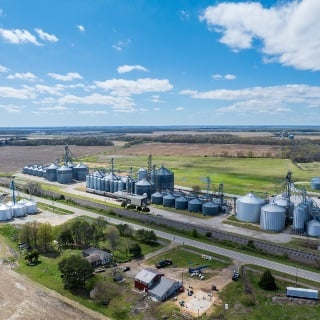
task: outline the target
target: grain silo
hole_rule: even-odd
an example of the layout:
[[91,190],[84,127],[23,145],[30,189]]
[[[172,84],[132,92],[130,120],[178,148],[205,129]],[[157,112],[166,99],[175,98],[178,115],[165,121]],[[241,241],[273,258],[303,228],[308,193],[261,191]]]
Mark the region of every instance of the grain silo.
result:
[[23,217],[26,213],[26,209],[24,205],[22,204],[17,203],[13,205],[11,209],[12,209],[12,213],[14,217]]
[[160,191],[164,191],[168,190],[169,191],[173,191],[174,187],[174,176],[173,172],[163,166],[157,170],[156,169],[153,173],[153,178],[155,185],[156,189]]
[[86,181],[86,176],[87,176],[89,172],[89,167],[82,163],[80,163],[78,164],[72,168],[73,170],[73,178],[78,181]]
[[205,215],[214,216],[219,214],[219,208],[220,208],[219,204],[218,204],[214,202],[210,201],[205,203],[202,205],[202,211],[203,215]]
[[64,165],[57,169],[57,182],[61,183],[62,184],[69,184],[73,182],[73,175],[72,168],[69,167],[65,165]]
[[304,203],[300,203],[299,205],[295,206],[293,214],[293,225],[292,227],[295,232],[299,233],[303,233],[305,230],[306,224],[309,219],[309,214],[308,209],[309,211],[308,205]]
[[156,192],[152,194],[151,197],[151,203],[153,204],[162,205],[163,203],[163,194],[159,192]]
[[278,205],[284,207],[286,210],[286,214],[287,212],[288,217],[292,218],[293,217],[294,205],[285,194],[282,194],[278,195],[273,198],[273,202]]
[[307,233],[309,236],[316,237],[320,237],[320,222],[316,220],[310,220],[307,224]]
[[7,221],[12,219],[12,212],[11,208],[4,204],[0,204],[0,221]]
[[196,199],[193,199],[189,201],[188,202],[188,211],[191,212],[202,212],[202,203],[198,198],[194,198]]
[[175,209],[180,210],[186,210],[188,207],[188,200],[187,198],[183,196],[180,196],[176,198],[175,203]]
[[163,196],[163,206],[166,207],[173,207],[171,208],[175,207],[175,196],[173,194],[169,193],[167,195]]
[[274,203],[270,203],[265,205],[261,207],[260,226],[262,230],[277,232],[280,232],[284,230],[285,226],[286,214],[286,210],[285,208]]
[[145,179],[143,179],[139,181],[135,184],[135,193],[138,195],[142,195],[147,194],[147,196],[150,200],[153,189],[153,184],[147,180]]
[[311,179],[311,188],[314,190],[320,190],[320,177],[315,177]]
[[261,207],[265,204],[265,200],[264,200],[252,193],[248,193],[247,195],[241,197],[236,200],[236,215],[237,219],[238,219],[245,222],[255,223],[259,223],[260,219],[261,211]]
[[140,168],[138,171],[138,180],[148,179],[147,178],[147,170],[144,168]]
[[53,163],[47,167],[46,170],[46,179],[49,181],[53,181],[51,182],[57,181],[57,171],[59,168],[59,166],[57,164]]

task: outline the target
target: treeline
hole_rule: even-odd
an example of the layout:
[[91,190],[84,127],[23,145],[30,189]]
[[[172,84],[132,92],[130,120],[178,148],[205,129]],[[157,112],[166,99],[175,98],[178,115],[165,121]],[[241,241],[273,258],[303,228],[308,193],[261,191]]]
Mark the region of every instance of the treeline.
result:
[[62,138],[42,139],[38,139],[14,138],[10,138],[2,142],[3,145],[22,146],[29,146],[52,145],[66,145],[89,146],[114,146],[113,142],[105,137],[101,136],[86,136],[82,137],[70,137]]

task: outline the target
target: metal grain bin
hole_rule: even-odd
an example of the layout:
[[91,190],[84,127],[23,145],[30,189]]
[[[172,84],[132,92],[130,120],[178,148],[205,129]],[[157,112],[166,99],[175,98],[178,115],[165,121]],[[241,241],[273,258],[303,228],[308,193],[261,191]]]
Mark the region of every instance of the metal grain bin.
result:
[[89,168],[85,165],[82,163],[80,163],[73,167],[73,178],[78,181],[86,181],[86,176],[87,176],[89,172]]
[[153,179],[154,179],[155,187],[158,189],[156,190],[164,191],[166,190],[173,191],[174,187],[174,176],[173,172],[166,168],[162,166],[162,167],[155,171]]
[[138,180],[142,180],[147,178],[147,170],[143,168],[140,168],[138,171]]
[[162,205],[163,203],[163,197],[162,193],[158,192],[156,192],[152,194],[151,197],[151,203],[153,204]]
[[147,194],[147,196],[150,200],[153,189],[153,184],[147,180],[145,179],[143,179],[139,181],[135,184],[135,192],[138,196],[139,195]]
[[26,213],[26,209],[24,205],[18,203],[14,205],[13,205],[11,209],[12,209],[12,213],[14,217],[23,217]]
[[219,204],[210,201],[205,203],[202,206],[202,211],[203,215],[205,215],[214,216],[219,214],[219,208],[220,208]]
[[238,219],[245,222],[255,223],[259,223],[260,219],[261,211],[261,207],[265,204],[265,200],[264,200],[252,193],[248,193],[248,194],[237,199],[236,204],[236,215],[237,219]]
[[307,224],[307,233],[309,236],[316,237],[320,237],[320,222],[316,220],[310,220]]
[[163,206],[168,207],[173,207],[171,208],[175,207],[175,198],[173,194],[170,193],[166,195],[163,198]]
[[196,199],[193,199],[189,201],[188,202],[188,211],[193,212],[202,212],[202,203],[199,199],[195,198]]
[[308,210],[308,205],[303,203],[300,203],[299,205],[294,208],[293,217],[293,230],[296,232],[301,233],[299,232],[304,232],[306,225],[307,220],[308,222],[308,215],[309,217]]
[[178,197],[177,197],[175,201],[175,209],[180,210],[186,210],[188,207],[188,199],[186,197],[182,196]]
[[0,221],[7,221],[12,219],[12,212],[11,208],[7,206],[4,204],[0,204]]
[[34,214],[38,212],[38,210],[37,203],[33,201],[29,200],[26,204],[25,202],[26,214]]
[[311,179],[311,188],[314,190],[320,190],[320,177],[315,177]]
[[260,225],[261,229],[264,230],[276,232],[280,232],[284,230],[285,226],[286,214],[286,209],[274,203],[269,204],[265,205],[261,208]]
[[61,183],[62,184],[69,184],[73,182],[73,175],[72,168],[64,165],[57,169],[57,182]]
[[59,166],[57,164],[53,163],[47,167],[46,170],[46,179],[49,181],[57,181],[57,171],[59,168]]

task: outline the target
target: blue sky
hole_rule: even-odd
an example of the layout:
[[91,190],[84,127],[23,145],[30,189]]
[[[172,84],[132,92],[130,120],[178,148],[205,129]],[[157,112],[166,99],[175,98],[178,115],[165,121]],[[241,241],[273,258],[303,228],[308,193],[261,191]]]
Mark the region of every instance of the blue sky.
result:
[[173,125],[320,125],[320,0],[283,1],[271,1],[142,0],[0,0],[0,126],[9,127],[52,126]]

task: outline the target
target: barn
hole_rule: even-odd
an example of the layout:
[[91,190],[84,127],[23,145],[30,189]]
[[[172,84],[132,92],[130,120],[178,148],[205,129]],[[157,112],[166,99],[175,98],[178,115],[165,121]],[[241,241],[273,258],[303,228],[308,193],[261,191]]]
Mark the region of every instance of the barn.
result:
[[148,292],[149,289],[158,283],[163,275],[163,274],[156,270],[151,268],[145,268],[138,273],[135,278],[134,281],[135,288],[136,288],[143,291]]
[[149,289],[148,294],[152,297],[159,301],[164,301],[171,297],[172,296],[177,293],[182,286],[182,282],[181,282],[171,279],[165,277],[161,277],[159,282],[153,287]]

